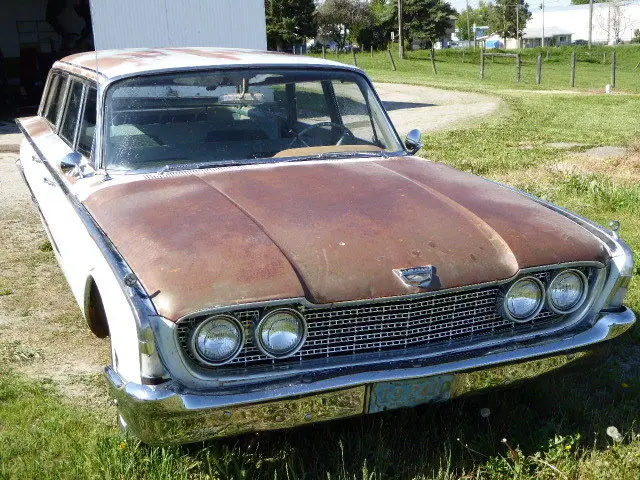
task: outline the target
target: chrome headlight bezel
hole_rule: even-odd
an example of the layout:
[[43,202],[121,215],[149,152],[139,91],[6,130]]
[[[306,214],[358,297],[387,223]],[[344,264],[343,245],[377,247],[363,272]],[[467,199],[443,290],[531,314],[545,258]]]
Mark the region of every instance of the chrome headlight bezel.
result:
[[[546,295],[545,286],[539,279],[533,276],[524,276],[519,278],[511,284],[504,294],[501,304],[501,313],[510,320],[516,323],[525,323],[530,321],[537,316],[544,307]],[[508,306],[508,302],[510,298],[510,294],[517,285],[526,281],[532,282],[539,288],[540,294],[538,303],[535,309],[530,314],[525,317],[518,317],[511,312]]]
[[[282,359],[290,357],[296,354],[303,346],[307,338],[308,332],[308,328],[306,320],[303,314],[296,310],[289,308],[277,308],[264,314],[254,329],[254,343],[259,350],[265,355],[271,358],[278,359]],[[275,352],[267,346],[266,347],[262,339],[262,332],[267,322],[274,316],[282,313],[286,313],[296,318],[300,323],[302,333],[294,347],[282,353]]]
[[[555,313],[563,315],[572,313],[579,309],[583,305],[587,298],[589,293],[589,283],[587,278],[584,273],[576,269],[562,269],[557,272],[549,282],[546,291],[546,304],[547,308]],[[568,309],[562,309],[557,307],[554,303],[552,296],[552,291],[554,283],[562,276],[567,274],[574,274],[579,278],[582,284],[582,292],[577,302]]]
[[[237,357],[244,347],[246,341],[244,328],[242,325],[234,316],[226,314],[218,314],[207,318],[199,323],[191,335],[190,344],[190,348],[193,355],[201,362],[209,366],[219,366],[227,364]],[[198,348],[198,337],[203,329],[217,320],[223,320],[228,322],[236,328],[239,334],[239,340],[232,353],[223,360],[219,361],[213,361],[205,356]]]

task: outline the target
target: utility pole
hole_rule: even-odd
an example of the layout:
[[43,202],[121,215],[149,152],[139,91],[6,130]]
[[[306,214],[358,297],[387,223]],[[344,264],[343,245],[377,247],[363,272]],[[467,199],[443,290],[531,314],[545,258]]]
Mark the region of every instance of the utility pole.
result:
[[520,31],[519,20],[520,4],[520,0],[518,0],[518,2],[516,6],[516,32],[517,48],[519,49],[521,48]]
[[398,37],[399,45],[399,55],[400,59],[404,59],[404,46],[403,23],[403,0],[398,0],[398,27],[399,33]]
[[544,0],[542,0],[542,6],[541,4],[542,12],[542,33],[541,46],[544,47],[545,45],[545,11]]
[[592,44],[593,19],[594,0],[590,0],[589,7],[589,22],[588,43],[588,47],[591,48]]
[[467,34],[468,40],[470,43],[471,39],[470,20],[470,13],[469,6],[469,2],[468,0],[466,1],[467,19]]

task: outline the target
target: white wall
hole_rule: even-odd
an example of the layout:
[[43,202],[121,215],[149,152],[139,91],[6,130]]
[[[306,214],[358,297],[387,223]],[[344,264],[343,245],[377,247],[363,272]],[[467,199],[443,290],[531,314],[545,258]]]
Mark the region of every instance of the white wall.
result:
[[96,49],[105,49],[139,47],[190,47],[209,46],[266,49],[266,30],[264,0],[91,0],[91,5],[94,39]]
[[[576,6],[548,8],[545,11],[544,21],[546,30],[550,30],[554,27],[559,30],[568,31],[573,34],[572,40],[588,40],[589,18],[589,5],[576,5]],[[610,4],[606,3],[594,4],[593,31],[593,42],[600,43],[614,43],[613,32],[608,36],[608,31],[612,31],[609,14]],[[635,29],[640,29],[640,2],[633,2],[620,7],[621,17],[620,24],[621,28],[620,35],[621,40],[627,42],[631,40]],[[531,19],[527,24],[527,28],[542,29],[542,13],[540,9],[536,8]]]

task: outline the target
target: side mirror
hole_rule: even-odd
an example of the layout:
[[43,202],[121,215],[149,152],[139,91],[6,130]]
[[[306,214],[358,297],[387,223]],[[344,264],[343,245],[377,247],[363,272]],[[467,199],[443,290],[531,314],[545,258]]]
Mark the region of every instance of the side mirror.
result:
[[78,168],[79,176],[82,176],[80,172],[80,164],[82,159],[82,155],[77,152],[71,152],[64,157],[60,162],[60,168],[63,173],[67,174],[71,172],[76,168]]
[[410,154],[415,154],[424,145],[421,140],[421,131],[417,129],[412,129],[407,135],[405,139],[405,146]]

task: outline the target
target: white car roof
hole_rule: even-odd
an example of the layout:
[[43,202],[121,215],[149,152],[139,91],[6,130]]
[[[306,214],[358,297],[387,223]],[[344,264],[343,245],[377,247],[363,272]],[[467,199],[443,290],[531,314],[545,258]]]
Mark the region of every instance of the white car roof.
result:
[[271,65],[269,66],[324,67],[336,67],[360,70],[352,66],[333,61],[310,57],[277,52],[255,50],[200,47],[178,48],[130,49],[93,51],[70,55],[55,63],[53,67],[69,70],[86,75],[102,82],[121,77],[132,76],[139,74],[193,68]]

